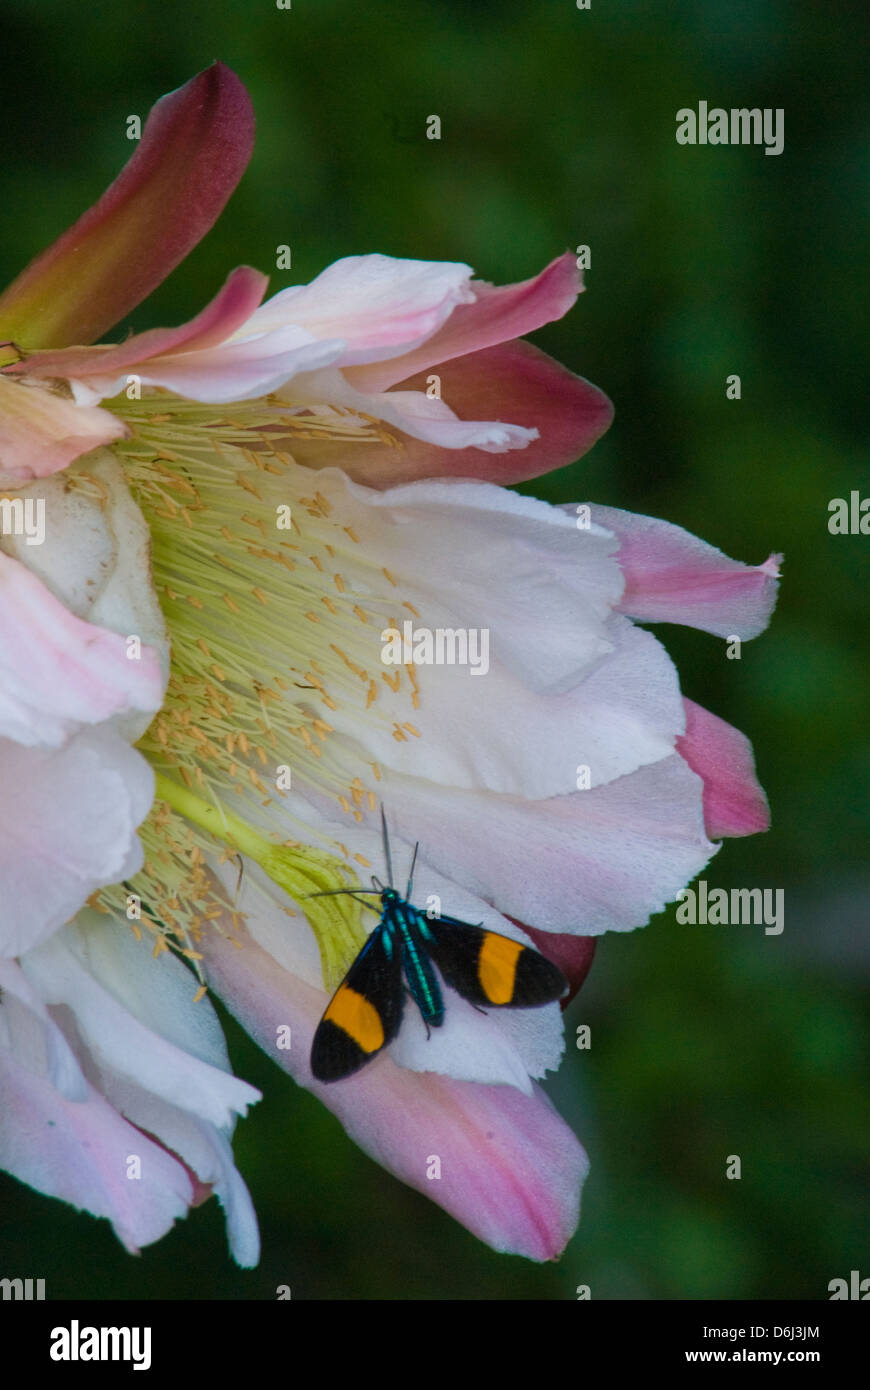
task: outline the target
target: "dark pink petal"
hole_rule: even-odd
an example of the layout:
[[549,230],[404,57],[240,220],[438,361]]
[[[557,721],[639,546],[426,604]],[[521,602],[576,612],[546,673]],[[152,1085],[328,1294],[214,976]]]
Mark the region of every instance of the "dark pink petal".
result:
[[350,370],[347,375],[357,389],[364,391],[381,391],[432,366],[518,338],[564,315],[573,304],[582,288],[582,280],[573,256],[567,252],[553,261],[538,275],[524,282],[500,287],[473,280],[471,286],[476,296],[475,303],[456,306],[444,325],[424,343],[404,356]]
[[33,261],[0,297],[0,338],[13,340],[26,349],[94,342],[147,296],[172,271],[213,225],[239,180],[250,158],[254,134],[254,117],[247,91],[235,73],[217,62],[182,87],[160,99],[152,109],[135,153],[101,199],[49,248]]
[[692,701],[685,698],[686,731],[676,742],[677,750],[688,765],[703,781],[703,809],[706,830],[711,839],[742,836],[768,830],[770,820],[767,799],[756,777],[751,743],[743,733]]
[[[537,1261],[557,1258],[572,1235],[578,1221],[580,1191],[589,1165],[581,1145],[537,1085],[529,1097],[512,1086],[457,1081],[437,1074],[408,1071],[383,1055],[348,1080],[327,1084],[315,1082],[309,1069],[310,1042],[328,997],[285,970],[243,928],[233,933],[243,945],[240,951],[212,930],[202,938],[208,980],[245,1028],[273,1058],[335,1113],[347,1132],[364,1151],[406,1183],[438,1203],[479,1238],[497,1250],[520,1254]],[[289,1024],[292,1046],[282,1051],[274,1041]],[[433,1155],[440,1159],[441,1177],[434,1181],[426,1177]]]
[[[519,448],[496,454],[478,448],[448,449],[399,433],[399,447],[371,445],[351,450],[342,445],[305,445],[295,456],[311,467],[339,466],[356,481],[378,489],[427,478],[457,477],[476,478],[505,485],[535,477],[574,461],[589,450],[610,425],[614,411],[609,400],[597,387],[575,375],[528,342],[514,341],[446,362],[438,367],[442,399],[461,420],[500,421],[538,430],[540,437]],[[398,390],[426,393],[427,372],[399,384]]]
[[591,508],[592,521],[614,532],[620,540],[618,560],[627,581],[620,608],[633,618],[645,621],[665,621],[693,626],[723,637],[738,636],[744,641],[756,636],[767,626],[776,599],[781,555],[771,555],[761,566],[751,567],[733,559],[678,526],[654,518],[596,505]]
[[576,996],[591,968],[598,938],[545,932],[523,923],[518,923],[539,951],[560,968],[570,983],[570,992],[560,1001],[563,1008]]
[[244,324],[260,303],[268,283],[266,276],[249,267],[240,267],[233,271],[214,299],[193,319],[175,328],[150,330],[133,336],[116,346],[73,347],[56,351],[37,352],[10,367],[6,374],[40,378],[84,379],[95,373],[105,377],[132,368],[156,356],[207,349],[222,343]]

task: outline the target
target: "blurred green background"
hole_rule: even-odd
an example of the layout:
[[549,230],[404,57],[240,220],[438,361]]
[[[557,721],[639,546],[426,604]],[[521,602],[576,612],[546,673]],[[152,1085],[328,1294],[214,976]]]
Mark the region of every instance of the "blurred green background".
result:
[[[592,1051],[571,1053],[549,1090],[588,1148],[592,1163],[580,1228],[560,1263],[543,1267],[489,1252],[437,1208],[362,1157],[321,1104],[294,1085],[227,1020],[234,1067],[266,1094],[236,1135],[236,1156],[260,1214],[265,1253],[257,1271],[239,1272],[227,1258],[221,1213],[213,1200],[137,1259],[126,1256],[107,1226],[0,1178],[1,1272],[46,1277],[49,1297],[271,1298],[286,1283],[294,1298],[565,1299],[586,1282],[595,1298],[827,1298],[827,1282],[856,1268],[870,1276],[868,1188],[868,734],[867,537],[829,535],[827,501],[859,487],[869,496],[866,295],[870,128],[866,80],[868,13],[815,0],[677,0],[671,4],[498,0],[295,0],[287,12],[264,0],[7,3],[4,7],[1,269],[5,282],[96,198],[131,152],[125,121],[217,57],[234,67],[253,93],[258,142],[249,172],[216,229],[133,318],[136,328],[179,322],[196,312],[237,263],[273,268],[277,244],[292,245],[293,271],[273,272],[272,287],[307,281],[336,257],[366,251],[469,262],[486,280],[525,279],[566,247],[592,246],[586,293],[570,316],[536,335],[537,343],[611,394],[618,414],[609,434],[584,461],[526,489],[556,501],[590,499],[672,519],[746,562],[786,552],[781,600],[770,631],[730,662],[717,638],[678,628],[656,629],[679,665],[684,691],[751,735],[774,815],[769,835],[727,843],[705,874],[711,885],[785,888],[786,931],[767,938],[760,927],[679,927],[669,912],[633,935],[603,938],[591,976],[566,1021],[592,1025]],[[675,111],[702,99],[713,105],[785,108],[785,152],[675,145]],[[726,1155],[742,1156],[742,1181],[725,1180]],[[725,400],[725,377],[741,374],[742,400]],[[442,141],[425,139],[426,116],[442,117]]]

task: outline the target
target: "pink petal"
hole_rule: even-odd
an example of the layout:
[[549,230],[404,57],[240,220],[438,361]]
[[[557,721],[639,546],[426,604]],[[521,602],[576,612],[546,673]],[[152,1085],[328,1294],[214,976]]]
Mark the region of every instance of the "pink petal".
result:
[[[283,969],[242,930],[234,934],[243,942],[241,951],[212,931],[203,940],[208,978],[234,1014],[262,1047],[336,1114],[348,1133],[369,1155],[410,1186],[430,1197],[491,1247],[537,1260],[555,1259],[572,1236],[579,1214],[579,1193],[589,1165],[581,1146],[538,1087],[530,1097],[511,1086],[490,1086],[405,1070],[383,1055],[349,1080],[326,1085],[314,1082],[309,1069],[310,1042],[328,997]],[[275,1048],[276,1030],[291,1025],[291,1048]],[[426,1179],[432,1155],[441,1159],[441,1179]]]
[[149,811],[153,798],[153,773],[143,757],[105,725],[76,734],[61,749],[49,750],[0,739],[0,956],[16,956],[38,944],[70,919],[97,888],[128,878],[142,867],[143,854],[135,831]]
[[355,386],[364,391],[384,390],[432,366],[518,338],[564,315],[573,304],[583,286],[573,255],[566,253],[553,261],[538,275],[524,282],[498,287],[475,280],[471,285],[476,297],[474,303],[457,305],[442,328],[417,348],[401,357],[353,369],[349,375]]
[[[63,1097],[45,1078],[19,1066],[0,1049],[0,1166],[31,1188],[110,1220],[119,1238],[131,1254],[158,1239],[170,1229],[177,1218],[185,1217],[193,1195],[184,1167],[141,1132],[128,1123],[91,1087],[86,1101],[71,1101]],[[128,1156],[141,1157],[141,1179],[128,1179]]]
[[0,298],[0,334],[27,349],[93,342],[144,299],[191,250],[215,222],[246,167],[253,146],[254,118],[248,94],[235,73],[217,62],[177,90],[161,98],[152,109],[134,155],[99,201],[19,275]]
[[677,739],[677,749],[689,767],[703,779],[703,806],[706,831],[711,838],[744,836],[768,830],[770,820],[767,799],[756,777],[751,743],[743,733],[692,701],[685,698],[686,733]]
[[[411,421],[397,416],[399,447],[371,445],[352,450],[340,445],[304,445],[300,460],[313,467],[340,466],[356,481],[379,489],[422,479],[448,477],[477,478],[505,485],[529,479],[578,459],[609,427],[614,412],[610,400],[595,386],[573,374],[529,343],[516,341],[448,361],[437,367],[443,402],[463,421],[508,421],[514,429],[537,430],[539,437],[500,453],[485,452],[480,446],[448,448],[410,436]],[[395,396],[397,407],[413,392],[425,403],[428,372],[401,382],[396,390],[368,398],[367,411],[389,419],[388,409]],[[355,371],[344,374],[354,380]]]
[[155,357],[211,348],[223,342],[250,317],[262,299],[268,283],[267,277],[252,268],[243,266],[234,270],[213,300],[193,319],[175,328],[150,330],[132,336],[117,346],[75,347],[54,351],[37,352],[10,367],[6,374],[36,378],[56,378],[86,380],[90,377],[113,378],[119,373],[128,372]]
[[81,407],[40,387],[29,387],[0,376],[0,487],[6,488],[18,486],[61,470],[81,455],[128,434],[126,426],[107,411],[90,407]]
[[722,552],[679,527],[665,521],[597,505],[591,508],[592,521],[614,532],[620,540],[618,559],[627,581],[620,609],[634,618],[646,621],[665,621],[693,626],[723,637],[737,636],[744,640],[757,636],[767,625],[776,600],[780,555],[773,555],[760,566],[751,567],[725,556]]
[[0,552],[0,736],[26,744],[58,745],[81,724],[95,724],[130,709],[157,711],[162,703],[163,681],[158,654],[151,648],[143,646],[140,659],[128,659],[126,639],[74,616],[26,566]]

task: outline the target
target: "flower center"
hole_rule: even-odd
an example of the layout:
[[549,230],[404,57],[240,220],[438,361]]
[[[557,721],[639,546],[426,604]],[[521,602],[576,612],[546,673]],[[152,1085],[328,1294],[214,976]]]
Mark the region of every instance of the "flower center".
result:
[[[337,508],[316,486],[317,474],[297,462],[291,450],[305,439],[339,440],[350,449],[385,440],[380,423],[329,408],[292,414],[269,399],[210,407],[153,392],[134,402],[112,402],[133,434],[114,448],[151,531],[153,576],[172,640],[172,664],[165,704],[138,745],[158,773],[157,801],[141,831],[147,865],[132,883],[97,894],[98,905],[115,910],[130,890],[142,897],[143,920],[163,946],[176,945],[195,962],[197,937],[207,923],[234,911],[232,895],[209,870],[208,862],[249,853],[275,882],[297,900],[306,893],[354,885],[351,863],[370,868],[368,861],[329,836],[320,848],[309,845],[311,829],[287,805],[290,790],[327,795],[350,820],[363,821],[363,809],[375,810],[381,771],[376,762],[364,763],[352,740],[338,735],[330,717],[336,710],[385,724],[397,741],[419,736],[410,716],[421,698],[414,666],[382,668],[379,637],[403,609],[419,617],[411,603],[402,604],[396,578],[368,557],[344,505]],[[306,904],[305,912],[317,937],[327,986],[335,984],[364,939],[360,907],[349,898],[323,899]]]

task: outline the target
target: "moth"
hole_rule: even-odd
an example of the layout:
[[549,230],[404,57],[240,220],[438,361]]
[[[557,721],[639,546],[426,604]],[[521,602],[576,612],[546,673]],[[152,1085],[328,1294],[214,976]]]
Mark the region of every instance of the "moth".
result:
[[[476,1007],[536,1007],[559,1000],[569,986],[562,972],[535,949],[486,928],[442,915],[433,918],[410,902],[419,842],[415,846],[405,896],[395,889],[386,819],[382,807],[381,818],[388,885],[372,875],[373,890],[341,889],[309,896],[350,895],[381,918],[369,936],[328,1005],[313,1038],[310,1069],[317,1080],[330,1083],[351,1076],[370,1061],[399,1034],[406,993],[410,994],[428,1029],[443,1025],[445,1009],[441,980]],[[379,898],[379,908],[366,899]]]

